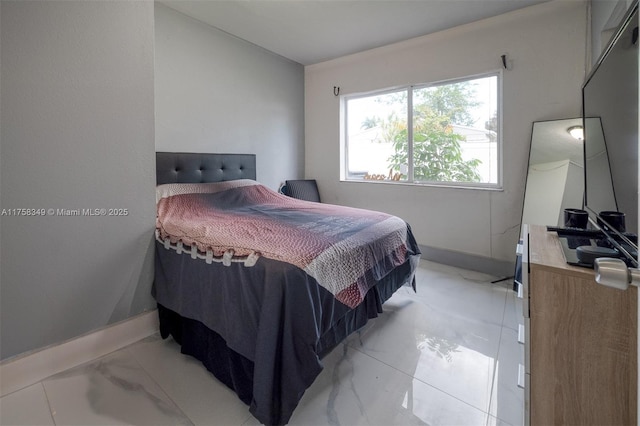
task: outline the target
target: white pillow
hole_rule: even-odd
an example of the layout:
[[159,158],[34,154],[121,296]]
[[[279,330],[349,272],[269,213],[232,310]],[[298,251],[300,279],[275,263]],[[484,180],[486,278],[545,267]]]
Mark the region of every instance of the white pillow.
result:
[[259,183],[250,179],[239,179],[239,180],[205,183],[178,183],[164,184],[156,186],[156,204],[163,198],[169,197],[174,195],[178,195],[192,193],[214,193],[233,188],[254,185],[258,185]]

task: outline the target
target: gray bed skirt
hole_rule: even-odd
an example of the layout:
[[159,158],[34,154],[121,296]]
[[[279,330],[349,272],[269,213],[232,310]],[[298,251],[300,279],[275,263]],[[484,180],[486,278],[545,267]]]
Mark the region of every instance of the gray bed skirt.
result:
[[353,332],[359,329],[382,312],[382,305],[397,289],[406,284],[415,285],[414,275],[419,259],[420,253],[415,241],[407,261],[395,269],[368,292],[363,302],[353,310],[340,303],[311,277],[295,266],[262,257],[253,267],[246,267],[241,263],[232,263],[229,267],[218,263],[208,264],[202,260],[164,248],[162,243],[156,242],[156,267],[153,294],[159,306],[161,335],[165,338],[171,335],[181,346],[182,352],[198,359],[222,382],[236,392],[241,400],[250,405],[250,412],[262,423],[268,425],[286,424],[305,391],[313,382],[322,369],[321,359]]

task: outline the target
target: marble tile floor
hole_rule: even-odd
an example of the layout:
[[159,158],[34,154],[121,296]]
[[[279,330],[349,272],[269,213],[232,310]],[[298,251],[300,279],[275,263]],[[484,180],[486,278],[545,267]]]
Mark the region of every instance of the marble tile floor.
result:
[[[523,361],[523,346],[517,343],[518,305],[510,281],[490,284],[495,277],[421,260],[417,276],[417,294],[409,287],[403,287],[384,305],[385,313],[351,336],[324,359],[324,370],[304,395],[290,422],[294,425],[518,425],[523,423],[523,390],[517,387],[518,363]],[[0,399],[0,425],[259,425],[246,406],[232,392],[219,382],[196,359],[180,354],[177,343],[154,335],[106,356],[56,375]]]

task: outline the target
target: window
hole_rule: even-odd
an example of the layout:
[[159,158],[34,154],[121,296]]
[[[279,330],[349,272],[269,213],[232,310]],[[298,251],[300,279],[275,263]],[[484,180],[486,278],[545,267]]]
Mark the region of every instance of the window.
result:
[[344,166],[346,180],[353,180],[421,183],[496,188],[500,186],[500,142],[499,73],[433,84],[407,87],[364,95],[348,96],[344,98],[345,147]]

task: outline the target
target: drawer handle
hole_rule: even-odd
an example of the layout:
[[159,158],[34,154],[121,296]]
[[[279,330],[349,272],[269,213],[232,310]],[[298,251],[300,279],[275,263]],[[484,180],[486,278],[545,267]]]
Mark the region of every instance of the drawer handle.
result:
[[518,327],[518,342],[521,344],[525,344],[525,338],[526,340],[525,332],[525,328],[523,324],[519,324]]
[[525,387],[525,369],[523,365],[521,364],[519,364],[518,369],[518,384],[517,382],[518,387],[522,388],[523,390]]

